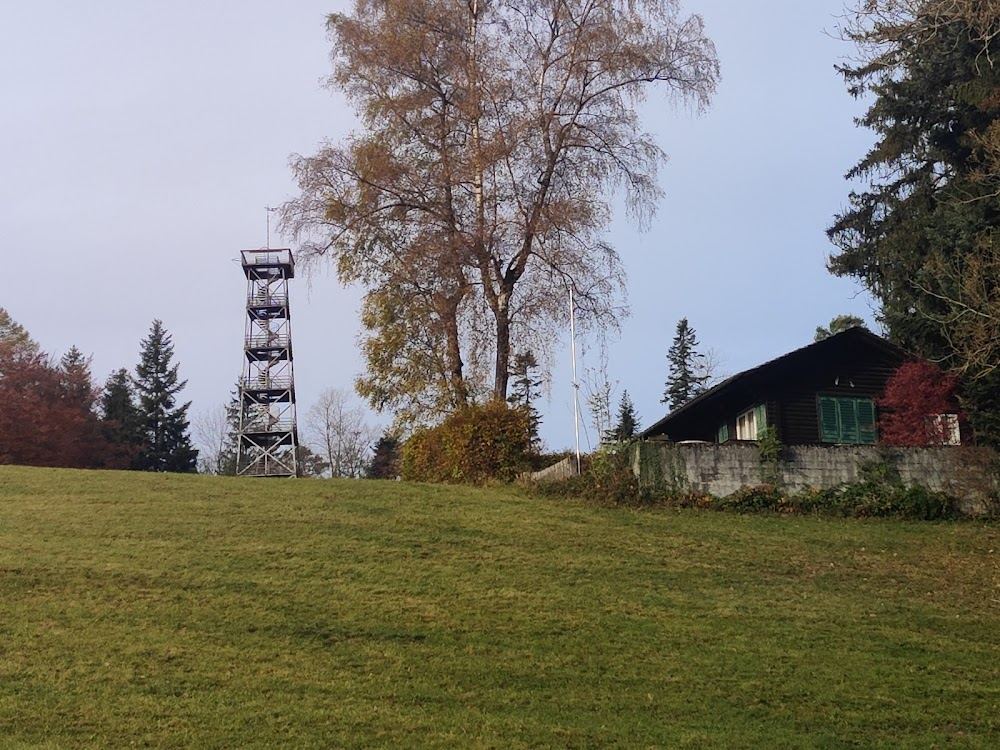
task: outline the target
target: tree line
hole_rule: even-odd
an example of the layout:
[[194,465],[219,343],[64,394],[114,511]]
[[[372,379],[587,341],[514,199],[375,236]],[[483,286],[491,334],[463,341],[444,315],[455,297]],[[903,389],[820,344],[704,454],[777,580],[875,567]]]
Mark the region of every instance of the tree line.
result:
[[187,415],[190,403],[178,403],[176,398],[187,382],[179,380],[177,364],[172,364],[173,344],[159,319],[153,322],[148,336],[141,341],[139,361],[133,374],[123,367],[112,374],[101,389],[94,384],[89,360],[74,346],[58,360],[44,352],[21,325],[0,307],[0,404],[0,463],[71,468],[98,468],[185,472],[195,470],[197,454],[189,439]]
[[[0,464],[171,472],[198,472],[225,475],[236,475],[240,420],[238,385],[220,413],[206,413],[189,422],[190,402],[179,402],[179,395],[188,382],[180,378],[171,336],[157,319],[139,346],[139,360],[132,371],[124,367],[114,371],[100,388],[94,382],[89,359],[74,346],[58,360],[46,353],[4,309],[0,308],[0,421]],[[398,474],[398,439],[391,433],[379,436],[377,429],[368,423],[365,413],[343,389],[326,389],[304,416],[305,443],[299,446],[298,462],[303,476],[395,478]]]

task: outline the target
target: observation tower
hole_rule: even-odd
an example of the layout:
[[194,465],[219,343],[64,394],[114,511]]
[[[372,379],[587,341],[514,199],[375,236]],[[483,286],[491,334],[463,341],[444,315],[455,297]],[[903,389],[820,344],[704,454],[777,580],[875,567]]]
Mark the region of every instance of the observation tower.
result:
[[242,476],[277,477],[294,477],[298,475],[297,454],[298,446],[288,284],[294,276],[294,259],[290,249],[265,249],[241,251],[242,268],[247,279],[247,291],[243,373],[240,382],[240,416],[237,473]]

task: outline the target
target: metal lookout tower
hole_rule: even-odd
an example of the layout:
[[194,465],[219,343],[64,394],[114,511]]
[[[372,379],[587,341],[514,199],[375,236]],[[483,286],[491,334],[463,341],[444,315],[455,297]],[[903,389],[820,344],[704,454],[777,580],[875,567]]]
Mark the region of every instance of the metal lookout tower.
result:
[[242,267],[247,279],[246,323],[244,348],[245,362],[240,384],[240,417],[237,473],[242,476],[297,477],[297,448],[298,444],[288,288],[288,281],[294,277],[294,260],[290,249],[265,249],[241,251]]

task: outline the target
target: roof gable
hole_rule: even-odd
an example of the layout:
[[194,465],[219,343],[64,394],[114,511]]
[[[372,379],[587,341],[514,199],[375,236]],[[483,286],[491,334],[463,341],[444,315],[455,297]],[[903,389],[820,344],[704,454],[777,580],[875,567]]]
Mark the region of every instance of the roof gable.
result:
[[639,438],[646,438],[669,433],[671,425],[691,417],[711,404],[716,403],[742,388],[750,389],[761,384],[792,375],[818,363],[832,362],[849,355],[854,357],[861,355],[877,359],[901,363],[910,356],[906,351],[863,327],[858,326],[797,349],[730,377],[673,411],[641,433]]

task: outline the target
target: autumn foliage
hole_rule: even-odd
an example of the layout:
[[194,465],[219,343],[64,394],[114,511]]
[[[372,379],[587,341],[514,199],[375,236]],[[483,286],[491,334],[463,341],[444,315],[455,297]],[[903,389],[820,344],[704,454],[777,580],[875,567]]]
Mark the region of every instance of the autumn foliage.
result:
[[94,410],[96,396],[85,360],[75,358],[68,367],[65,362],[56,364],[31,341],[1,340],[0,345],[0,424],[0,464],[93,468],[102,467],[105,453],[99,420]]
[[511,408],[503,401],[493,401],[486,404],[469,406],[454,412],[436,427],[419,430],[402,445],[402,477],[409,481],[468,484],[484,484],[496,481],[513,481],[521,471],[527,470],[531,445],[528,416],[524,409]]
[[945,420],[934,418],[938,415],[958,414],[955,394],[958,380],[927,360],[912,360],[901,365],[887,382],[883,394],[877,401],[880,410],[878,424],[881,443],[894,446],[924,446],[946,444],[950,427]]

